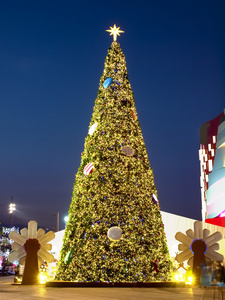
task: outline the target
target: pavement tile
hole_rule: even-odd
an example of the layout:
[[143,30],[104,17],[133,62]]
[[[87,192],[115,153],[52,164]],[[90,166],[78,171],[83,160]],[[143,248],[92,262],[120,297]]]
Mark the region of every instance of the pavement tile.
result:
[[[204,289],[194,287],[170,288],[61,288],[45,287],[45,285],[26,286],[20,285],[12,285],[13,281],[13,276],[8,276],[6,277],[0,277],[0,300],[36,300],[40,299],[57,300],[69,299],[78,300],[187,300],[191,299],[198,300],[208,300],[213,299],[213,289]],[[221,299],[221,295],[218,290],[215,290],[215,300]]]

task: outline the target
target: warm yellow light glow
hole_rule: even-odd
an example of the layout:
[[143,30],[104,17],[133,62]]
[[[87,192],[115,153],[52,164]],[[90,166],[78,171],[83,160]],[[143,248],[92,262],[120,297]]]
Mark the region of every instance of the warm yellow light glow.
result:
[[177,282],[179,279],[179,274],[177,272],[174,277]]
[[189,285],[193,284],[194,280],[193,276],[189,276],[185,282],[185,283]]
[[115,23],[114,26],[115,27],[111,27],[110,25],[110,29],[105,31],[110,32],[110,35],[113,35],[113,40],[116,41],[117,39],[117,35],[120,36],[120,33],[124,33],[124,31],[120,30],[120,27],[116,27]]
[[177,281],[184,281],[184,275],[179,273],[179,271],[177,271],[174,275],[174,280]]
[[20,282],[20,285],[22,281],[22,277],[19,277],[15,276],[14,281],[14,283],[18,283],[19,284]]
[[40,273],[39,276],[39,280],[40,284],[45,284],[47,280],[47,276],[43,273]]

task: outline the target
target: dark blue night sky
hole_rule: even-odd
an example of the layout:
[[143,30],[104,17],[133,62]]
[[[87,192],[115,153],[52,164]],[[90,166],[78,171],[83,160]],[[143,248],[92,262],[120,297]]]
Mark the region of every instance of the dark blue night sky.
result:
[[42,228],[56,229],[56,212],[60,212],[60,230],[64,227],[63,217],[67,214],[71,198],[75,174],[80,164],[80,157],[88,130],[107,51],[113,39],[105,30],[115,24],[125,31],[118,39],[126,58],[129,77],[134,94],[139,118],[151,165],[154,172],[156,185],[162,210],[195,219],[201,219],[200,177],[200,167],[198,154],[200,126],[205,122],[214,118],[225,109],[225,2],[221,0],[204,1],[146,0],[97,1],[55,0],[2,0],[0,4],[0,144],[0,222],[9,226],[8,206],[12,194],[18,210],[13,217],[13,223],[27,226],[28,220],[35,219]]

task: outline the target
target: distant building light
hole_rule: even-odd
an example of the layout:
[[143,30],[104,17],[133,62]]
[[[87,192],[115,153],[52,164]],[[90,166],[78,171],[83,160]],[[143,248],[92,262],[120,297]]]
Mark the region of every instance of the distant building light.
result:
[[201,162],[202,158],[202,149],[200,149],[199,152],[199,159]]
[[209,160],[208,163],[208,171],[211,172],[213,168],[212,161],[213,160]]
[[221,217],[225,217],[225,211],[224,211],[218,216]]

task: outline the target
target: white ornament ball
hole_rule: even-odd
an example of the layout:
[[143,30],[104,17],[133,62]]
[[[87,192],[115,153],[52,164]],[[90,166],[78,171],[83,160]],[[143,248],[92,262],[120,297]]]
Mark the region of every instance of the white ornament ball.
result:
[[122,230],[120,228],[115,226],[116,227],[112,227],[109,229],[107,234],[108,238],[114,241],[117,241],[121,239],[122,237]]
[[90,128],[88,132],[90,135],[94,135],[93,134],[97,127],[98,123],[94,123]]

